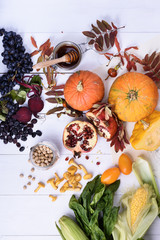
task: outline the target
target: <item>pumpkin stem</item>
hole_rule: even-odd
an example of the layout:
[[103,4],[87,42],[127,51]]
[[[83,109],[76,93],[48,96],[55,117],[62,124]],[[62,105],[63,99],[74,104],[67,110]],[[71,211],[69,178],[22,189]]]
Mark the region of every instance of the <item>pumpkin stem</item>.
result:
[[145,131],[149,126],[150,124],[144,121],[145,120],[140,120],[143,125]]
[[80,92],[83,91],[83,86],[82,81],[79,81],[77,86],[77,90]]
[[134,90],[130,90],[128,93],[128,99],[131,101],[137,100],[138,96],[138,91]]

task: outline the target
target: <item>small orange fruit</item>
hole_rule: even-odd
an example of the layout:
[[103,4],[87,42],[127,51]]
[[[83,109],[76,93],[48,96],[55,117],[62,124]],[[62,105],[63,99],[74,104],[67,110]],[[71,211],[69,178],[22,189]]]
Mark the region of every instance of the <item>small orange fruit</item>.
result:
[[115,167],[107,169],[102,175],[101,178],[101,182],[104,184],[110,184],[116,181],[118,178],[120,174],[120,171],[118,167]]
[[119,163],[118,161],[119,168],[122,173],[126,175],[129,175],[131,173],[132,169],[132,161],[131,159],[127,154],[123,153],[119,158]]

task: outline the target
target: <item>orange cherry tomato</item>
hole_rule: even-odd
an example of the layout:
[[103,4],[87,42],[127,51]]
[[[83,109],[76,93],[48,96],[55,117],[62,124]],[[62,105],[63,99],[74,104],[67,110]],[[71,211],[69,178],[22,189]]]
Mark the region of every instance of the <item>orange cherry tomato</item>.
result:
[[104,184],[110,184],[116,181],[118,178],[120,174],[120,171],[118,167],[115,167],[107,169],[102,175],[101,178],[101,182]]
[[129,175],[131,173],[132,169],[132,161],[131,159],[127,154],[123,153],[119,158],[119,163],[118,161],[119,168],[122,173],[126,175]]

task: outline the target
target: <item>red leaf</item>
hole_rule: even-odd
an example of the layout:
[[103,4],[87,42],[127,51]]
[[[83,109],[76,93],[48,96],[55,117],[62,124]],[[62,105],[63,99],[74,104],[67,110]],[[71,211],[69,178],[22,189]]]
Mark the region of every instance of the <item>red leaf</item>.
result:
[[102,20],[102,22],[105,26],[107,30],[111,30],[112,28],[110,24],[107,24],[109,23],[104,20]]
[[52,96],[60,96],[64,95],[64,92],[62,91],[56,91],[52,90],[47,92],[46,91],[46,95],[50,96],[54,95]]
[[159,62],[154,70],[154,73],[157,73],[160,69],[160,64]]
[[118,28],[113,24],[115,23],[111,22],[113,28],[116,29]]
[[104,49],[101,49],[101,48],[97,42],[95,42],[94,46],[97,51],[102,51]]
[[50,40],[49,38],[45,43],[42,44],[39,48],[40,51],[44,51],[42,50],[49,44]]
[[52,53],[54,48],[55,47],[51,47],[47,49],[46,48],[45,55],[47,55],[49,57]]
[[118,41],[117,37],[115,37],[115,45],[117,49],[118,52],[122,51],[121,50],[120,45]]
[[95,38],[96,36],[93,32],[89,31],[83,31],[82,33],[86,36],[90,38]]
[[128,71],[130,72],[132,68],[132,66],[130,60],[127,64],[127,66],[126,66]]
[[30,54],[31,56],[31,57],[38,54],[39,52],[40,51],[36,50],[34,51]]
[[98,43],[99,46],[102,51],[103,49],[103,38],[101,34],[98,38],[96,38],[95,42]]
[[117,34],[117,30],[113,31],[111,31],[110,34],[110,42],[112,47],[113,47],[115,42],[115,38]]
[[63,89],[64,89],[65,84],[60,84],[62,85],[54,86],[53,85],[52,90]]
[[137,71],[137,67],[134,61],[133,60],[129,61],[131,62],[131,65],[134,70]]
[[101,34],[100,30],[98,28],[92,24],[91,24],[93,31],[97,34]]
[[34,38],[31,36],[31,40],[32,44],[35,48],[39,48],[37,46],[37,44]]
[[141,64],[142,64],[142,60],[133,54],[130,54],[133,58],[135,62],[137,62]]
[[109,48],[110,41],[109,38],[108,33],[105,33],[104,36],[105,43],[107,48]]
[[46,53],[49,49],[51,45],[51,42],[49,42],[43,47],[42,54],[41,55],[43,56],[48,55]]
[[109,61],[110,59],[110,57],[105,54],[104,55]]
[[151,69],[151,67],[149,66],[145,66],[143,67],[144,71],[150,71]]
[[150,56],[148,60],[148,64],[151,64],[156,55],[156,51],[154,51]]
[[125,52],[124,51],[124,56],[126,59],[128,63],[130,60],[130,59],[129,55]]
[[138,47],[137,46],[133,46],[131,47],[125,48],[124,52],[125,50],[125,52],[131,49],[139,50],[138,49]]
[[99,20],[97,20],[97,24],[99,28],[102,32],[105,32],[106,30],[106,26],[102,23],[104,22],[100,22]]
[[159,57],[160,59],[159,54],[153,61],[151,65],[152,70],[154,68],[155,68],[159,61]]

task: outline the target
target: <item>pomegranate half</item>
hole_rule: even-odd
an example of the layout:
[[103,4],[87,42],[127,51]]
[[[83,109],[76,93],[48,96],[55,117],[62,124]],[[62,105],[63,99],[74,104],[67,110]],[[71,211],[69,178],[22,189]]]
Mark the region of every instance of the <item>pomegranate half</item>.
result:
[[96,130],[92,124],[90,123],[89,122],[76,120],[71,122],[65,127],[63,135],[63,143],[65,147],[69,150],[73,152],[74,156],[76,156],[80,157],[82,152],[83,153],[86,152],[90,152],[95,146],[97,142],[97,135]]
[[118,127],[117,123],[116,118],[111,110],[107,104],[99,103],[100,104],[95,104],[91,110],[86,113],[86,117],[91,121],[96,128],[98,132],[98,134],[102,137],[106,138],[108,142],[110,140],[111,140],[117,131],[117,127]]

